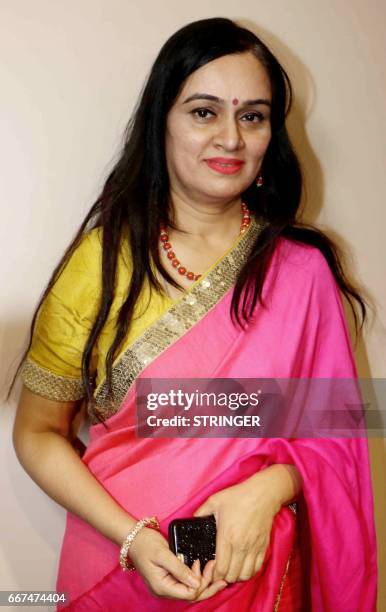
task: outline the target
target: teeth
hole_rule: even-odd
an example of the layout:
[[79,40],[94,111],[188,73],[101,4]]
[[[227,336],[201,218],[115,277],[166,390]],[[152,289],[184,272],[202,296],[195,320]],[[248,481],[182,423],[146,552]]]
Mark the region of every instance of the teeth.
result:
[[212,161],[213,164],[221,168],[229,168],[234,169],[239,167],[240,165],[241,164],[233,163],[227,163],[215,161]]

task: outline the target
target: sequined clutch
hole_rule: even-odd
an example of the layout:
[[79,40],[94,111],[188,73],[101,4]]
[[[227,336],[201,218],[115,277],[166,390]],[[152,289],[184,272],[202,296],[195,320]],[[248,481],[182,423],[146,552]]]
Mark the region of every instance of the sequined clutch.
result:
[[[201,572],[209,560],[215,559],[216,541],[216,524],[214,515],[210,515],[205,517],[194,517],[183,519],[176,519],[170,522],[168,530],[169,548],[182,562],[191,567],[195,559],[199,559]],[[298,510],[298,504],[295,501],[287,506],[296,517]]]
[[190,567],[192,566],[195,559],[199,559],[201,572],[207,562],[215,558],[216,536],[216,524],[214,515],[204,517],[195,517],[184,519],[175,519],[169,525],[168,533],[169,537],[169,547],[180,560]]

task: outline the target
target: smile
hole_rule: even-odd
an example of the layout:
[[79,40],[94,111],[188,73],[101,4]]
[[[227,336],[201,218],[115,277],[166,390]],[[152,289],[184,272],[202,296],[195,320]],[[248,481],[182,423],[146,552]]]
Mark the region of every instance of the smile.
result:
[[234,174],[238,173],[241,169],[244,162],[238,159],[224,158],[211,158],[204,160],[210,168],[222,174]]

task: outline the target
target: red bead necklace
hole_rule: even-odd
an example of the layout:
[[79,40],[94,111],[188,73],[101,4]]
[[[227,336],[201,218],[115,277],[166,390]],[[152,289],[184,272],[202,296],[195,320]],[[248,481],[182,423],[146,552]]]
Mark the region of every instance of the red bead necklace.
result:
[[[167,257],[170,261],[172,266],[177,269],[177,270],[181,276],[186,276],[188,280],[197,281],[201,276],[201,274],[196,274],[193,272],[188,270],[178,259],[169,240],[169,236],[167,232],[167,228],[165,223],[161,221],[160,228],[160,239],[162,247],[167,253]],[[242,213],[242,219],[240,229],[240,234],[244,233],[250,224],[250,212],[246,203],[241,203]]]

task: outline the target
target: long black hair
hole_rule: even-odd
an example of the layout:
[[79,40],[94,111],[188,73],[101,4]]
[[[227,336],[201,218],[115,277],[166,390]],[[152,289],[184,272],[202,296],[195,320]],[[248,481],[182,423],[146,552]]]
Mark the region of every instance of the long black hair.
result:
[[[123,148],[119,159],[107,179],[101,193],[84,220],[78,232],[55,269],[37,307],[32,320],[29,344],[22,361],[30,348],[36,319],[41,305],[85,233],[93,228],[102,227],[102,289],[99,309],[84,349],[82,360],[82,376],[85,393],[89,402],[93,404],[93,387],[90,365],[92,350],[108,317],[115,293],[115,280],[119,248],[125,234],[132,255],[133,271],[125,300],[120,309],[114,338],[106,356],[106,377],[108,390],[112,396],[112,362],[128,332],[137,300],[146,278],[154,288],[161,289],[151,267],[151,259],[163,277],[172,285],[178,286],[161,264],[158,248],[159,225],[162,219],[172,223],[169,207],[169,182],[165,153],[165,128],[167,115],[185,81],[195,70],[220,57],[230,54],[252,52],[265,68],[269,77],[272,91],[271,124],[271,138],[261,169],[264,179],[263,187],[250,186],[243,195],[250,209],[268,221],[265,230],[261,233],[237,279],[233,294],[231,314],[235,324],[242,325],[250,319],[261,295],[264,278],[278,238],[282,236],[299,242],[316,246],[323,253],[341,290],[348,300],[352,309],[357,331],[359,319],[355,306],[355,301],[359,307],[363,324],[366,313],[365,302],[344,275],[337,249],[330,239],[318,229],[300,223],[296,220],[302,192],[302,175],[299,162],[289,139],[285,123],[293,98],[291,85],[288,75],[268,48],[254,33],[225,18],[211,18],[190,23],[171,36],[162,48],[152,68],[134,113],[127,126]],[[126,226],[130,232],[123,233]]]

